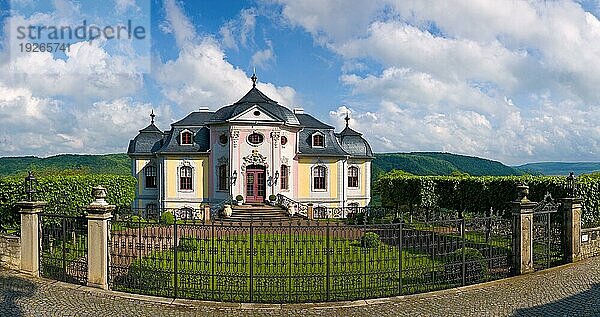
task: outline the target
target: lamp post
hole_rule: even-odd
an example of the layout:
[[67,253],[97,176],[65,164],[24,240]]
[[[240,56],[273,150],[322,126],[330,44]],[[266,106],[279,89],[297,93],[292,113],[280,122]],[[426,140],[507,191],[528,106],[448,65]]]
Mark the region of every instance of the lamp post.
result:
[[27,201],[31,202],[35,200],[35,195],[37,192],[36,188],[38,183],[37,179],[34,176],[32,171],[28,171],[28,175],[25,179],[25,190],[27,197]]
[[576,197],[577,193],[576,178],[574,175],[574,172],[570,172],[569,176],[567,176],[567,195],[569,198],[573,198]]

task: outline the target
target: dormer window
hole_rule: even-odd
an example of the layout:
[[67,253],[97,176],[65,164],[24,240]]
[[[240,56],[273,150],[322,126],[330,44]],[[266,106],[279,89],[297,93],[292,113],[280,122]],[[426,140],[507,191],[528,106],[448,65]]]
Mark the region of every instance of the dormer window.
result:
[[181,133],[181,145],[192,145],[193,143],[192,138],[193,140],[193,134],[189,131],[185,131]]
[[313,134],[312,137],[312,147],[324,147],[325,143],[324,139],[324,135],[321,134],[317,132],[318,133]]

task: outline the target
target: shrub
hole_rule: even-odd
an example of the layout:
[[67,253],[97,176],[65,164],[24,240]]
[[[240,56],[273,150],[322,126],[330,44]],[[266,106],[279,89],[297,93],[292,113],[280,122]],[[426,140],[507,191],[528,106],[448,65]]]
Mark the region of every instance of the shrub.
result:
[[166,225],[173,225],[175,221],[174,217],[172,213],[168,211],[167,211],[163,213],[162,214],[160,218],[162,223]]
[[241,195],[237,195],[236,197],[236,201],[243,201],[243,196]]
[[488,272],[487,262],[481,252],[475,248],[465,247],[456,250],[447,255],[446,273],[452,276],[462,276],[462,269],[463,253],[464,251],[465,271],[465,281],[468,283],[473,283],[481,281],[486,276]]
[[132,228],[136,228],[143,223],[147,222],[146,221],[143,217],[136,215],[132,216],[129,222],[126,223],[127,227]]
[[366,232],[361,238],[361,246],[367,248],[374,248],[380,245],[380,239],[379,235],[373,232]]
[[278,198],[274,195],[272,193],[269,197],[269,200],[272,201],[276,201],[277,199]]
[[187,236],[183,236],[185,237],[180,238],[178,248],[178,250],[186,252],[190,252],[199,250],[201,245],[200,241],[194,237]]

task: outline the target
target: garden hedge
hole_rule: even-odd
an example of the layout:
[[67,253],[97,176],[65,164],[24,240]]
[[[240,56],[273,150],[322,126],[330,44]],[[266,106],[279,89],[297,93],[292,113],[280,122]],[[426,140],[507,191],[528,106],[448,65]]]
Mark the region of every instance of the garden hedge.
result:
[[[107,189],[108,194],[107,201],[119,207],[130,207],[135,197],[136,179],[130,176],[106,175],[74,175],[72,176],[49,176],[38,179],[36,199],[48,202],[45,212],[54,213],[61,213],[73,215],[81,214],[83,207],[89,204],[93,199],[91,192],[93,186],[102,185]],[[19,221],[17,202],[26,199],[24,183],[24,178],[17,177],[0,178],[0,229],[14,227]]]
[[[421,176],[408,175],[400,171],[393,171],[382,175],[375,182],[375,189],[381,195],[382,205],[387,206],[415,206],[431,210],[441,209],[458,210],[472,214],[481,215],[492,208],[498,211],[505,211],[505,216],[509,207],[509,203],[517,198],[518,193],[517,186],[521,184],[529,185],[530,189],[529,199],[533,201],[541,201],[546,193],[550,193],[555,200],[567,196],[567,177],[555,176]],[[600,224],[600,175],[596,174],[578,176],[576,182],[579,196],[583,199],[582,222],[587,226]]]

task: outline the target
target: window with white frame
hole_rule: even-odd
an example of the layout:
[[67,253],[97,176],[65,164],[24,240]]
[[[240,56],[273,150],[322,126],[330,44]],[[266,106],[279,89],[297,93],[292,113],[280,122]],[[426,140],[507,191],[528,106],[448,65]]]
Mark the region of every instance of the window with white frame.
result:
[[182,166],[180,169],[180,175],[179,180],[180,190],[193,190],[193,181],[192,177],[193,171],[192,167],[188,166]]
[[318,132],[312,135],[312,147],[324,147],[325,145],[324,135]]
[[189,131],[183,131],[181,134],[181,145],[192,145],[193,143],[193,134]]
[[359,168],[355,166],[350,166],[348,169],[348,187],[355,188],[359,187]]
[[145,188],[147,188],[152,189],[157,188],[157,171],[156,167],[152,165],[149,165],[144,168],[145,182]]
[[326,184],[327,168],[324,166],[317,166],[313,168],[313,189],[316,190],[326,190]]

